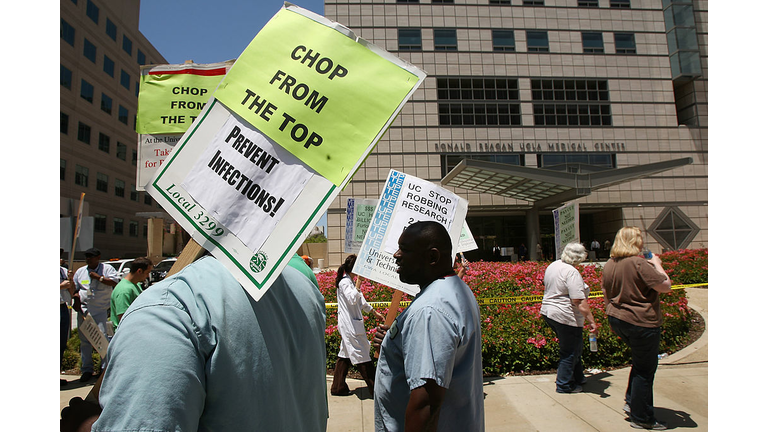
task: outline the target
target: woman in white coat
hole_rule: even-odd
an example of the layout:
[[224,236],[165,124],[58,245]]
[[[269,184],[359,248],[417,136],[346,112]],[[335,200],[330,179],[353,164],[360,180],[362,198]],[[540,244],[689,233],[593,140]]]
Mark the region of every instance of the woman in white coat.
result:
[[363,321],[362,311],[373,312],[378,320],[384,321],[385,317],[370,306],[362,294],[356,287],[352,279],[353,274],[351,272],[356,260],[356,255],[350,255],[338,269],[336,279],[338,311],[338,329],[341,336],[340,349],[334,371],[334,377],[331,389],[331,395],[341,396],[350,395],[350,390],[346,382],[346,376],[350,365],[354,365],[361,375],[372,396],[375,376],[375,370],[370,355],[370,346]]

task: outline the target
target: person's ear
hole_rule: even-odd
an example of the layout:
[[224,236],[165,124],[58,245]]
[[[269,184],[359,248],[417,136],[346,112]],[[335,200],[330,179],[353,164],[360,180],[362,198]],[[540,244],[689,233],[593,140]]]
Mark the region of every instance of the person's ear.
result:
[[433,247],[429,249],[428,253],[429,261],[429,266],[433,266],[437,265],[440,261],[441,257],[441,253],[438,249]]

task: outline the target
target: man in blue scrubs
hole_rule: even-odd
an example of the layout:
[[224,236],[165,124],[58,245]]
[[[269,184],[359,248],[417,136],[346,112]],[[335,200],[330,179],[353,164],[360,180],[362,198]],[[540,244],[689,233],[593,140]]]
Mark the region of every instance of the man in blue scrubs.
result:
[[374,400],[375,431],[429,430],[470,432],[484,430],[480,313],[474,295],[466,284],[452,271],[451,237],[441,224],[434,222],[416,222],[404,230],[398,242],[399,250],[394,254],[401,282],[420,285],[421,290],[409,307],[398,316],[391,326],[380,325],[374,337],[374,346],[381,351],[377,368]]

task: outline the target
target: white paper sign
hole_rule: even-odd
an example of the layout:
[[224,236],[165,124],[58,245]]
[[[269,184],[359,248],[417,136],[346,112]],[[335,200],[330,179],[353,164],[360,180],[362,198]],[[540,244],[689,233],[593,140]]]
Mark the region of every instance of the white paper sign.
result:
[[465,252],[478,249],[478,247],[470,230],[468,224],[464,221],[459,239],[458,252]]
[[348,198],[346,214],[345,246],[344,253],[358,253],[361,247],[377,205],[378,201],[374,199]]
[[189,194],[208,211],[214,219],[224,225],[252,250],[259,250],[276,224],[286,213],[313,174],[311,170],[294,156],[232,114],[219,131],[190,171],[182,184]]
[[354,267],[353,272],[363,277],[386,285],[412,295],[416,295],[420,288],[416,285],[401,283],[393,255],[398,250],[397,242],[403,230],[412,223],[418,221],[436,221],[445,226],[451,236],[453,247],[451,258],[456,254],[463,224],[454,221],[463,222],[467,211],[467,201],[447,190],[419,178],[391,170]]
[[556,256],[558,257],[561,255],[564,248],[568,243],[580,241],[579,226],[579,203],[568,203],[554,210],[553,213],[555,238]]
[[98,325],[90,314],[87,314],[82,323],[79,327],[79,331],[83,333],[86,338],[103,359],[106,355],[109,342],[99,328]]

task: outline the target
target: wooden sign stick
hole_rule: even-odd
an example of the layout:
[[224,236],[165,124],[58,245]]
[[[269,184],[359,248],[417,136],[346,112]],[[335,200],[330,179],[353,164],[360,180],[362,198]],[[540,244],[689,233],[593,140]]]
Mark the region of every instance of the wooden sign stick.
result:
[[73,266],[74,256],[76,246],[76,242],[79,235],[79,231],[81,226],[82,214],[84,198],[85,193],[81,193],[76,222],[72,244],[71,251],[68,264],[69,266],[69,270],[73,270]]
[[[205,253],[205,249],[194,240],[190,240],[179,255],[177,260],[167,274],[166,278],[176,273],[199,258]],[[99,404],[98,396],[105,373],[105,370],[100,376],[87,396],[85,400],[94,403]]]
[[[400,303],[402,298],[403,292],[399,290],[395,289],[392,298],[390,306],[386,318],[384,325],[390,326],[394,321],[397,316]],[[375,351],[374,356],[375,358],[379,358],[379,351]]]

